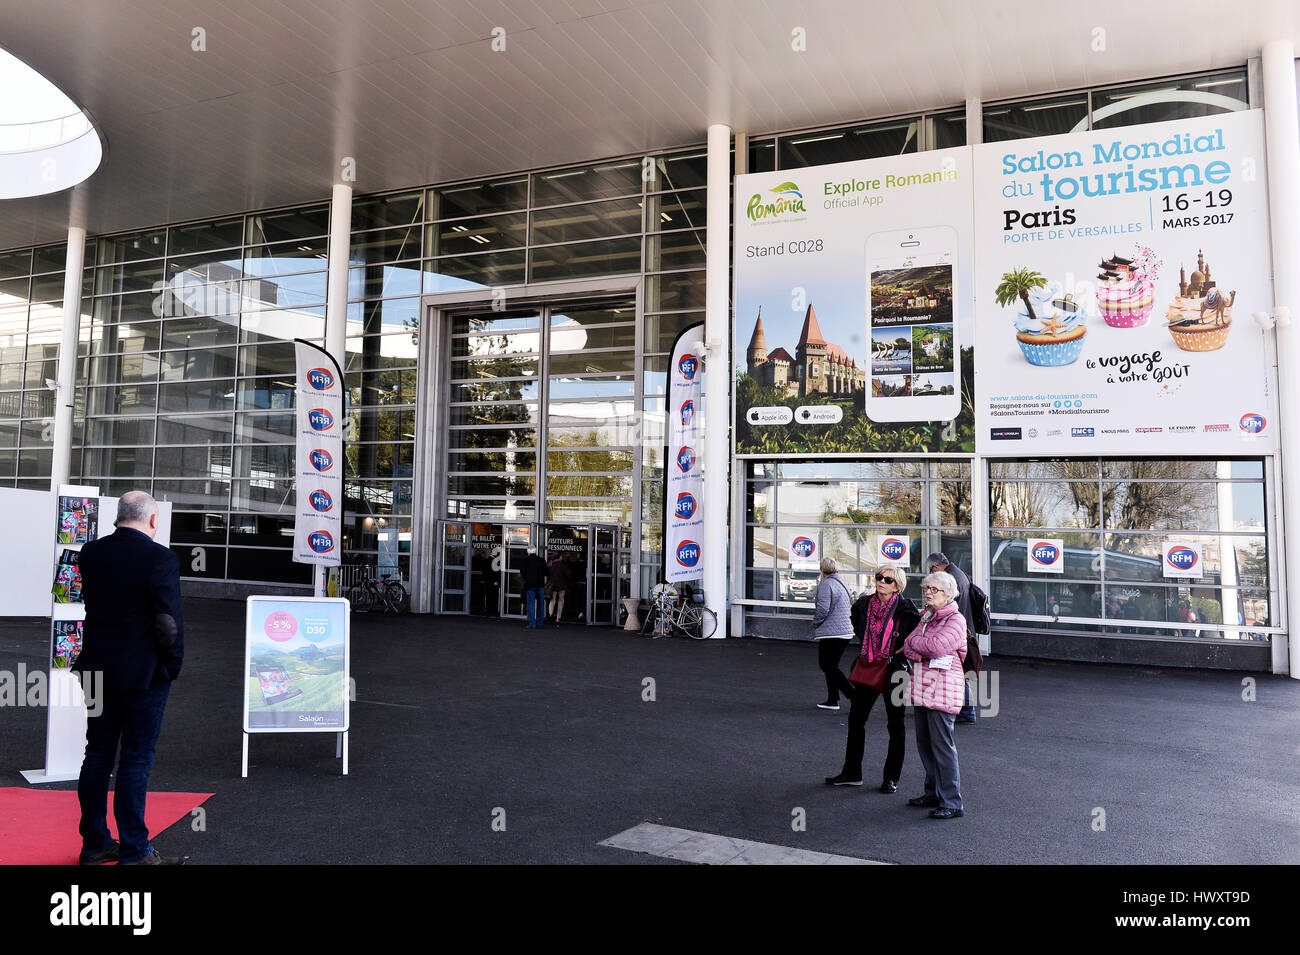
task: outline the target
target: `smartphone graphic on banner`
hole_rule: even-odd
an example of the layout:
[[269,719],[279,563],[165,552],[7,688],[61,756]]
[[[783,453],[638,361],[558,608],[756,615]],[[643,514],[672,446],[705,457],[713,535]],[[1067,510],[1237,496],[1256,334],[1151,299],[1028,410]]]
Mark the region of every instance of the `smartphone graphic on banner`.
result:
[[944,421],[957,417],[961,402],[960,353],[954,304],[958,297],[956,260],[957,232],[949,226],[930,227],[875,233],[868,238],[866,249],[868,346],[870,357],[870,383],[866,393],[866,414],[871,420],[883,422]]

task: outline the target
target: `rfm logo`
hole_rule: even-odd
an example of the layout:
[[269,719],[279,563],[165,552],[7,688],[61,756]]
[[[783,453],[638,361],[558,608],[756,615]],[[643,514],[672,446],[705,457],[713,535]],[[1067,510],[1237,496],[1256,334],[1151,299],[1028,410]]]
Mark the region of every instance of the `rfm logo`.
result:
[[330,470],[333,464],[332,456],[326,451],[322,449],[315,449],[310,454],[310,461],[312,466],[318,471],[324,472]]
[[677,458],[677,463],[681,471],[685,473],[689,471],[695,462],[695,452],[688,446],[684,446],[679,451]]
[[679,564],[688,568],[692,568],[697,565],[700,555],[700,546],[694,541],[686,540],[679,545],[676,552],[676,558]]
[[1196,552],[1193,548],[1181,545],[1170,549],[1166,558],[1170,565],[1181,570],[1188,570],[1193,568],[1198,560]]
[[680,410],[681,420],[682,427],[688,427],[693,419],[695,412],[695,407],[693,399],[687,399],[682,405]]
[[313,430],[320,431],[325,430],[332,426],[334,419],[326,409],[311,409],[308,413],[309,424]]
[[318,554],[322,554],[329,553],[334,547],[334,542],[332,537],[327,531],[316,531],[309,535],[308,542],[312,551]]
[[675,507],[675,512],[678,518],[685,520],[690,519],[696,513],[697,503],[693,495],[688,492],[679,493]]
[[1249,413],[1241,417],[1239,423],[1239,427],[1244,431],[1248,433],[1255,434],[1259,433],[1266,427],[1266,420],[1261,414],[1255,413]]
[[309,370],[307,373],[308,382],[312,388],[319,391],[328,389],[333,386],[335,380],[333,374],[325,368],[318,367]]
[[681,357],[678,364],[679,370],[684,378],[688,380],[693,380],[697,370],[698,364],[698,357],[692,354],[686,354]]
[[816,545],[814,541],[807,537],[802,536],[794,539],[791,545],[791,550],[800,558],[806,559],[812,556],[816,549]]
[[1059,556],[1059,549],[1054,545],[1047,542],[1038,542],[1031,545],[1031,558],[1035,563],[1046,566],[1050,566],[1055,564]]
[[321,489],[317,489],[310,494],[309,501],[311,506],[318,512],[322,512],[330,510],[332,506],[332,498],[328,493]]
[[888,538],[881,542],[881,554],[887,559],[893,561],[902,558],[907,548],[905,542],[895,538]]

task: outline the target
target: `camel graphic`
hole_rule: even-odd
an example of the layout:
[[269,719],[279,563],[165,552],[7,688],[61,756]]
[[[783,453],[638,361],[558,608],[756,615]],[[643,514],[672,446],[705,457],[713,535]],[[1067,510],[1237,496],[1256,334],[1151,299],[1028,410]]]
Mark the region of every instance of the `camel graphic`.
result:
[[1223,293],[1216,289],[1211,289],[1200,306],[1200,321],[1204,323],[1207,310],[1213,314],[1215,325],[1225,325],[1225,311],[1231,307],[1235,301],[1236,290],[1232,291],[1226,299]]

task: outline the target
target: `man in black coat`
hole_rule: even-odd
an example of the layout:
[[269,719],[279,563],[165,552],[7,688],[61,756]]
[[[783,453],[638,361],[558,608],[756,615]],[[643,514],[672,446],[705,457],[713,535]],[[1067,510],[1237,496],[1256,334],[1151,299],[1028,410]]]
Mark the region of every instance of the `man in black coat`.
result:
[[[81,809],[82,865],[97,865],[116,860],[121,864],[177,864],[180,860],[162,858],[150,844],[144,814],[148,779],[171,682],[179,676],[183,657],[183,629],[178,558],[170,549],[154,542],[158,526],[158,506],[148,493],[132,490],[120,498],[115,533],[83,545],[79,559],[86,612],[82,650],[72,668],[83,673],[99,672],[103,698],[98,715],[88,718],[86,750],[77,789]],[[120,740],[114,808],[120,844],[112,839],[106,823],[108,786]]]
[[548,567],[544,559],[539,556],[536,547],[530,546],[520,568],[529,628],[541,628],[545,615],[545,603],[544,596],[548,573]]
[[[959,567],[952,563],[943,552],[935,552],[928,557],[926,562],[931,573],[942,571],[951,575],[957,583],[958,594],[955,600],[959,610],[966,622],[968,633],[973,635],[975,631],[970,598],[970,579]],[[975,724],[977,718],[977,711],[975,707],[969,682],[967,681],[964,692],[964,704],[955,721],[959,723]]]

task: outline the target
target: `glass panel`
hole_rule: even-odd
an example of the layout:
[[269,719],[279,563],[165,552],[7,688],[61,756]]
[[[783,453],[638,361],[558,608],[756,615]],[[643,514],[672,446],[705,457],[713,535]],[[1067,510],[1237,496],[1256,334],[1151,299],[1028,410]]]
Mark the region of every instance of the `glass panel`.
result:
[[1097,481],[1099,477],[1099,463],[1095,460],[1081,460],[1036,461],[1015,461],[993,460],[989,461],[990,477],[994,479],[1003,478],[1017,478],[1050,480],[1059,479],[1089,480]]
[[[241,410],[250,409],[288,409],[294,407],[294,384],[292,379],[279,377],[239,380],[238,406]],[[234,394],[226,394],[224,398],[233,398]],[[227,386],[226,391],[232,390]]]
[[607,202],[593,203],[533,211],[532,216],[531,244],[535,245],[585,240],[609,236],[635,234],[642,231],[642,200],[638,197]]
[[933,482],[930,486],[931,497],[930,520],[933,524],[947,525],[970,525],[972,521],[972,487],[969,480]]
[[243,376],[266,375],[292,376],[296,374],[296,352],[293,342],[265,342],[254,345],[245,345],[239,349],[239,374]]
[[152,447],[137,448],[125,447],[93,448],[84,450],[82,458],[82,474],[92,477],[148,477],[152,474],[154,451]]
[[525,246],[527,242],[527,213],[511,214],[444,222],[430,226],[427,231],[429,247],[425,254],[430,256],[470,254]]
[[692,309],[703,308],[705,301],[705,271],[653,275],[646,280],[647,311]]
[[158,421],[158,445],[205,444],[229,444],[232,438],[233,424],[233,415],[221,415],[178,416],[160,417]]
[[633,349],[635,343],[635,324],[616,326],[594,325],[585,324],[580,315],[573,320],[558,315],[553,317],[550,348],[552,353],[600,350],[615,348]]
[[154,440],[154,418],[119,418],[117,419],[92,419],[86,422],[84,444],[89,445],[151,445]]
[[1162,122],[1249,109],[1246,72],[1241,70],[1176,81],[1164,81],[1093,93],[1092,129],[1098,129]]
[[747,169],[750,173],[774,171],[776,167],[776,144],[774,139],[750,141],[748,147],[748,160]]
[[[1063,541],[1065,570],[1063,576],[1067,579],[1100,580],[1101,564],[1100,537],[1098,533],[1066,532],[1052,534]],[[1027,536],[995,530],[990,536],[992,577],[1018,578],[1029,577],[1027,569]],[[958,559],[954,553],[953,560]]]
[[412,465],[414,454],[414,444],[409,441],[401,443],[366,443],[354,442],[347,446],[349,465],[349,476],[356,476],[364,479],[379,478],[410,477],[412,473]]
[[158,374],[159,360],[157,354],[122,354],[93,359],[90,364],[90,381],[96,384],[130,383],[155,380]]
[[646,258],[646,270],[655,272],[703,268],[705,264],[704,233],[700,231],[687,231],[647,237]]
[[939,149],[964,146],[967,142],[966,116],[965,110],[926,117],[926,144],[928,149]]
[[171,537],[174,542],[201,544],[226,544],[226,514],[213,512],[197,513],[174,511],[171,520]]
[[410,335],[383,335],[349,339],[346,343],[346,371],[352,372],[362,369],[375,369],[414,366],[418,358],[418,345]]
[[450,476],[448,480],[448,493],[461,495],[513,497],[534,495],[536,488],[536,479],[533,475],[511,474],[502,475]]
[[1043,99],[1007,105],[985,105],[982,113],[983,141],[987,143],[1068,133],[1077,127],[1087,129],[1088,106],[1087,95],[1082,92],[1061,97]]
[[433,190],[433,203],[434,219],[444,219],[480,215],[526,208],[528,201],[528,176],[519,176],[502,179],[470,183]]
[[[453,449],[494,449],[531,448],[536,446],[536,430],[530,428],[502,428],[452,429],[449,438],[449,446]],[[472,470],[507,470],[506,465],[480,467],[476,465],[466,465],[461,469]]]
[[918,148],[918,136],[920,121],[906,119],[876,125],[852,128],[836,131],[821,131],[782,137],[778,141],[780,169],[789,169],[915,152]]
[[453,338],[451,352],[454,359],[472,355],[508,355],[538,353],[541,347],[540,331],[519,331],[488,335],[478,335],[460,336]]
[[539,421],[538,405],[534,403],[530,404],[512,404],[497,404],[453,405],[449,410],[449,423],[454,426],[514,423],[536,425]]
[[291,559],[291,549],[276,550],[232,547],[228,551],[228,579],[304,584],[310,584],[313,578],[313,568],[309,565],[293,563]]
[[[295,485],[292,480],[276,481],[265,477],[251,480],[232,480],[232,509],[247,510],[261,512],[291,512],[295,506]],[[236,516],[232,514],[231,532],[233,536],[237,531]]]
[[238,478],[251,478],[254,485],[267,481],[295,477],[295,461],[296,445],[256,445],[235,447],[235,463],[234,476]]
[[478,255],[439,258],[426,263],[423,287],[424,293],[433,293],[491,286],[505,286],[522,284],[525,276],[526,251],[520,250]]
[[86,388],[88,414],[92,417],[103,415],[136,414],[154,411],[157,401],[157,386],[152,384],[120,387]]
[[144,262],[120,264],[103,267],[96,270],[95,281],[95,294],[100,295],[148,291],[156,291],[155,285],[163,281],[163,264],[161,260]]
[[351,229],[355,231],[392,226],[403,226],[420,222],[423,217],[423,191],[356,200],[352,204]]
[[63,295],[64,276],[62,272],[40,276],[34,276],[32,280],[30,301],[34,303],[41,302],[61,302]]
[[177,507],[198,508],[225,508],[229,505],[230,483],[228,479],[208,479],[206,480],[155,480],[153,494],[157,500],[171,500]]
[[1046,483],[1042,482],[1004,482],[992,481],[990,485],[990,524],[996,527],[1018,527],[1087,528],[1100,526],[1099,489],[1097,483],[1087,482]]
[[86,265],[96,262],[100,265],[125,262],[143,259],[160,258],[164,255],[166,233],[161,229],[127,235],[98,239],[97,257],[86,254]]
[[1125,482],[1105,485],[1107,526],[1116,528],[1164,530],[1238,530],[1264,526],[1263,484],[1223,484],[1184,482]]
[[588,522],[593,523],[625,523],[630,521],[632,514],[630,502],[607,501],[563,501],[547,500],[546,505],[546,519],[554,521]]
[[243,228],[243,218],[239,216],[217,221],[176,226],[169,228],[169,255],[177,255],[187,253],[238,247],[242,244]]
[[[656,194],[648,197],[649,209],[647,216],[646,229],[650,232],[670,232],[683,229],[695,229],[702,239],[707,221],[707,190],[698,189],[686,191]],[[677,233],[682,236],[691,233]],[[657,270],[662,266],[653,266]]]
[[540,325],[540,313],[531,310],[520,312],[458,314],[452,317],[452,334],[479,333],[497,333],[523,329],[537,329]]
[[538,383],[534,381],[493,381],[485,380],[478,383],[451,385],[451,402],[484,402],[526,399],[536,400],[539,392]]
[[303,239],[326,235],[329,230],[329,205],[313,206],[249,216],[247,238],[249,244]]
[[843,522],[888,525],[916,525],[921,523],[921,484],[910,482],[880,482],[871,484],[843,483],[782,483],[777,490],[777,520],[784,522],[835,523]]
[[370,265],[363,268],[350,269],[348,275],[348,300],[354,301],[359,299],[419,295],[421,290],[421,272],[419,261],[404,265]]
[[276,442],[296,436],[296,414],[290,411],[267,413],[240,413],[235,416],[236,426],[236,435],[235,440],[241,443]]
[[612,274],[638,273],[641,268],[641,238],[631,237],[533,249],[530,275],[532,282]]
[[31,272],[32,253],[30,249],[10,252],[0,253],[0,279],[5,279],[28,276]]
[[156,472],[159,478],[204,478],[229,479],[231,472],[231,451],[229,447],[212,445],[193,447],[161,447],[157,449]]
[[475,472],[532,473],[536,466],[536,454],[529,452],[508,451],[499,453],[452,453],[448,455],[448,471]]
[[494,379],[517,377],[536,377],[538,369],[538,363],[536,358],[523,358],[504,355],[496,358],[456,359],[451,362],[451,377],[456,380],[481,378]]
[[[633,465],[633,452],[622,450],[568,450],[560,451],[552,450],[547,455],[548,479],[561,472],[631,472]],[[552,487],[548,487],[548,493],[569,493],[556,490]],[[629,489],[624,494],[630,495],[630,486],[626,485]]]
[[162,347],[170,349],[175,348],[212,348],[235,343],[237,332],[235,324],[212,317],[187,317],[170,319],[163,323],[162,334]]
[[213,348],[212,349],[163,352],[160,357],[161,361],[160,378],[164,381],[170,381],[233,376],[235,372],[235,348]]
[[669,352],[681,331],[690,326],[704,323],[704,312],[688,312],[652,315],[645,316],[644,348],[647,354],[657,352]]
[[419,299],[415,297],[362,303],[353,302],[348,305],[348,335],[370,335],[399,332],[411,334],[412,343],[419,324]]
[[640,159],[627,159],[584,167],[533,174],[533,207],[628,195],[639,195],[642,190],[641,172],[642,166]]
[[[166,383],[159,386],[159,408],[163,411],[220,411],[232,409],[235,396],[233,382],[230,378],[210,381]],[[241,389],[251,383],[241,383]]]
[[590,374],[631,374],[634,370],[634,359],[631,351],[574,353],[568,354],[552,355],[550,362],[550,371],[553,376],[573,378]]
[[630,375],[620,375],[595,378],[576,379],[551,377],[549,387],[549,394],[552,399],[622,398],[633,398],[635,393],[635,378]]

